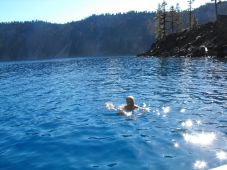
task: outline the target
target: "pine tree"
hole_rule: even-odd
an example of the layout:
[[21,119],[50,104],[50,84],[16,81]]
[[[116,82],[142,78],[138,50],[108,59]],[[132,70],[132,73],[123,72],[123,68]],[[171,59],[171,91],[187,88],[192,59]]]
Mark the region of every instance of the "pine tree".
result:
[[165,0],[163,0],[163,2],[161,6],[162,10],[162,14],[161,19],[162,23],[161,21],[162,30],[162,34],[164,38],[166,35],[166,29],[167,17],[166,8],[167,4]]
[[215,1],[215,11],[216,21],[218,17],[218,4],[221,3],[221,0],[212,0],[210,1]]
[[169,13],[170,23],[170,28],[172,33],[175,32],[176,18],[176,11],[173,5],[172,7],[171,5]]
[[167,3],[164,1],[166,0],[164,0],[162,4],[159,4],[158,9],[156,15],[156,38],[160,39],[161,38],[165,37],[166,36],[167,22],[167,14],[166,9]]
[[196,18],[195,14],[192,14],[192,27],[191,25],[192,29],[193,29],[197,27],[198,26],[198,22]]
[[165,0],[163,2],[163,3],[158,5],[158,8],[156,14],[156,34],[156,38],[159,39],[163,38],[168,34],[166,33],[171,33],[180,32],[182,28],[181,15],[180,7],[178,3],[177,3],[176,7],[172,6],[170,8],[167,12],[166,8],[167,4]]
[[189,28],[191,31],[192,27],[192,2],[193,4],[194,0],[188,0],[189,6],[188,11],[189,9]]
[[218,11],[218,7],[217,0],[215,0],[215,9],[216,19],[217,21]]
[[180,7],[178,2],[176,6],[177,7],[172,6],[171,5],[170,10],[168,14],[169,14],[169,24],[170,22],[169,26],[172,33],[179,32],[180,32],[182,28],[180,27],[182,27],[181,18]]
[[181,12],[180,7],[178,2],[175,9],[176,11],[176,32],[180,32],[182,29],[182,23],[181,16]]
[[162,16],[161,18],[162,14],[161,4],[158,4],[158,8],[156,14],[156,15],[155,19],[156,23],[155,27],[156,26],[155,32],[157,40],[158,39],[162,38],[163,37],[162,32],[162,28],[161,24]]

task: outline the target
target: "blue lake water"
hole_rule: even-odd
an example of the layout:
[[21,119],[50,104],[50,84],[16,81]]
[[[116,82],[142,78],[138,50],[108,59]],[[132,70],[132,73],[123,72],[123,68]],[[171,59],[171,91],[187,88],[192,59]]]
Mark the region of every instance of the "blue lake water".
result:
[[[125,57],[83,57],[85,58],[50,60],[17,62],[0,62],[0,170],[35,170],[39,169],[50,170],[95,169],[106,169],[181,170],[208,169],[227,164],[227,59],[221,60],[205,58],[147,58]],[[135,111],[132,116],[118,116],[114,110],[108,110],[105,106],[106,101],[118,106],[124,104],[127,95],[134,95],[137,104],[151,110],[145,113],[141,110]]]

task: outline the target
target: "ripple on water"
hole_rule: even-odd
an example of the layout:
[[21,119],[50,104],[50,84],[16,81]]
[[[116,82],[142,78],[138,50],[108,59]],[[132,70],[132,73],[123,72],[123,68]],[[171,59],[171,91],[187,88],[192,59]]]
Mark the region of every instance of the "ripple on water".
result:
[[[163,169],[183,169],[187,170],[198,169],[205,169],[217,166],[221,163],[226,164],[226,95],[226,77],[227,69],[226,62],[213,59],[163,58],[107,57],[85,57],[83,58],[27,62],[0,63],[0,139],[0,169],[14,170],[41,169],[111,169],[152,169],[156,170]],[[128,117],[119,117],[116,113],[121,105],[125,103],[125,97],[129,95],[133,95],[138,105],[142,107],[139,112],[134,112]]]

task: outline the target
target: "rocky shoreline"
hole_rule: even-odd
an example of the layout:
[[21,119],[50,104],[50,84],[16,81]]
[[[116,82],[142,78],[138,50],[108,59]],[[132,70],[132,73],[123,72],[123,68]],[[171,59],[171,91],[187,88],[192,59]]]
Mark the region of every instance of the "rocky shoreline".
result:
[[227,16],[219,16],[217,21],[213,23],[209,23],[197,27],[192,30],[185,30],[179,33],[169,34],[165,38],[158,40],[153,44],[149,50],[136,56],[181,56],[192,57],[213,56],[222,57],[226,58],[227,56]]

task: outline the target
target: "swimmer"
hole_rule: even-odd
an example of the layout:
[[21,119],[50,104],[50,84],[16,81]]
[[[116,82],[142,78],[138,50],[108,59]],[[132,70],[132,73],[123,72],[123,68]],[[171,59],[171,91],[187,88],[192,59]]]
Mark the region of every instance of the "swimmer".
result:
[[135,110],[139,108],[139,106],[135,105],[135,101],[133,96],[128,96],[126,99],[126,105],[124,106],[123,107],[124,110],[130,111]]
[[118,109],[120,109],[118,113],[119,115],[132,116],[132,111],[140,108],[138,107],[140,106],[135,105],[134,97],[132,96],[128,96],[126,99],[126,105],[123,106]]

